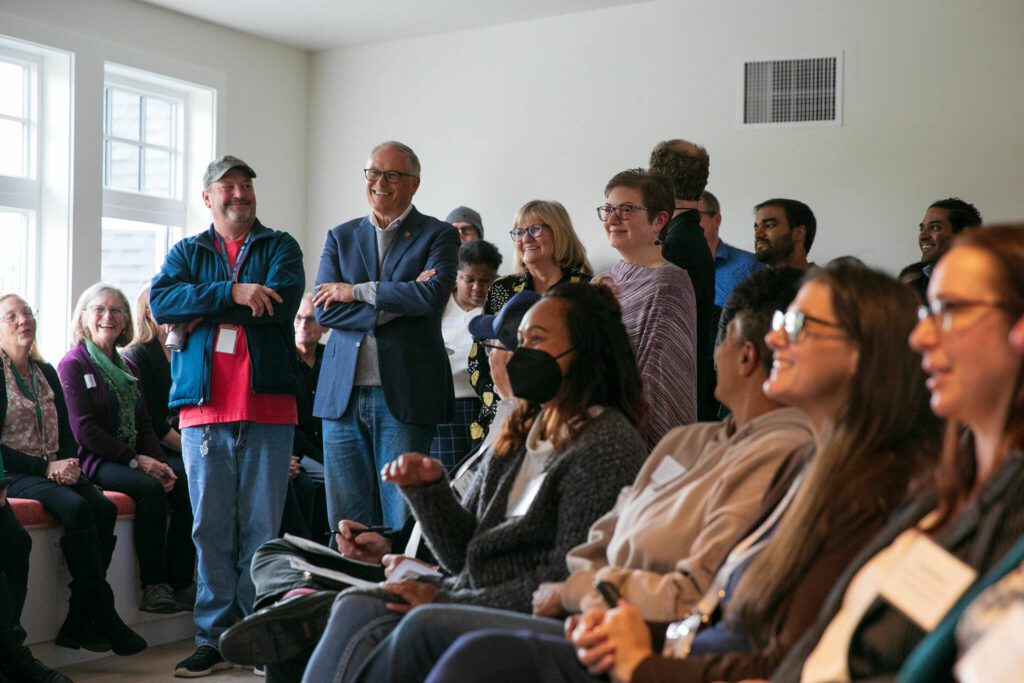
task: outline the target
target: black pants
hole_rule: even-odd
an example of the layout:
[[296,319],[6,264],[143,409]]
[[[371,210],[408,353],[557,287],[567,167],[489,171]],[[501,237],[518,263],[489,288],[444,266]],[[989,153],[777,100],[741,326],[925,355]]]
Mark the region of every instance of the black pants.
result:
[[[191,538],[192,514],[184,465],[181,457],[169,457],[166,462],[178,476],[171,493],[165,493],[159,480],[140,471],[120,464],[107,462],[101,463],[91,479],[106,490],[122,492],[132,498],[135,503],[134,538],[142,586],[169,582],[175,590],[191,585],[195,566],[195,547]],[[168,503],[171,509],[171,521],[167,523]]]
[[95,526],[98,539],[104,540],[113,535],[117,512],[116,505],[104,496],[100,490],[83,476],[78,483],[68,486],[58,484],[43,476],[24,474],[11,474],[12,481],[7,495],[16,498],[30,499],[40,502],[46,511],[58,518],[67,535]]
[[9,589],[0,598],[8,601],[14,624],[18,623],[26,594],[29,572],[29,557],[32,543],[30,535],[25,530],[15,516],[10,504],[6,503],[0,510],[0,572],[6,576]]

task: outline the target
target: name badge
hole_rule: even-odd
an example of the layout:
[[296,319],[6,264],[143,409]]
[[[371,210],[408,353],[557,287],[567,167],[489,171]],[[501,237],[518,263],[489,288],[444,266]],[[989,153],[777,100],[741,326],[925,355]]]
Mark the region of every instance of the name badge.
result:
[[96,387],[97,383],[93,374],[89,373],[84,375],[84,382],[87,389],[92,389]]
[[666,455],[658,465],[651,475],[651,481],[656,487],[667,483],[681,476],[688,470],[670,455]]
[[521,517],[525,515],[530,507],[546,477],[546,473],[542,473],[532,478],[527,484],[522,494],[511,511],[509,512],[508,517]]
[[459,500],[464,499],[466,493],[469,489],[474,479],[475,472],[472,470],[468,470],[458,477],[451,483],[451,487]]
[[215,347],[215,351],[221,353],[234,354],[237,337],[237,327],[223,325],[218,328],[218,335]]
[[1010,681],[1019,679],[1024,667],[1024,643],[1019,636],[1024,630],[1024,604],[1016,600],[1003,616],[988,628],[983,636],[967,652],[956,665],[955,670],[958,680],[962,683],[986,683],[992,681]]
[[933,630],[959,597],[974,581],[977,575],[976,571],[948,552],[922,533],[914,532],[916,536],[900,561],[893,568],[880,586],[879,595],[928,633]]

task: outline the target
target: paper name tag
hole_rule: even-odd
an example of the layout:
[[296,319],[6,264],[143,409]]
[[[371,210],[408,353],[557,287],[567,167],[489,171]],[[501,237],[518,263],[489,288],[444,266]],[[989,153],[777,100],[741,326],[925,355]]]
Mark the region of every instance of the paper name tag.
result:
[[900,561],[894,566],[880,586],[879,592],[881,596],[926,632],[931,632],[960,596],[974,582],[977,572],[920,532],[914,532],[916,536]]
[[1002,618],[989,627],[983,637],[972,646],[956,665],[955,670],[958,680],[962,683],[989,683],[993,681],[1008,681],[1019,680],[1024,670],[1024,641],[1020,636],[1024,631],[1024,604],[1018,600],[1005,612]]
[[510,517],[520,517],[525,515],[530,507],[546,477],[546,473],[541,473],[530,480],[527,484],[523,492],[507,516]]
[[237,328],[230,326],[220,326],[218,332],[215,351],[221,353],[234,354],[237,337]]
[[651,475],[651,482],[656,486],[662,485],[671,481],[682,475],[688,470],[670,455],[666,455],[659,464]]
[[96,387],[97,383],[93,374],[89,373],[84,375],[84,382],[87,389],[92,389]]
[[424,577],[442,577],[441,573],[432,567],[422,563],[412,558],[407,558],[401,562],[397,566],[391,573],[387,580],[389,582],[397,582],[407,579],[416,579]]
[[471,470],[468,470],[456,478],[451,484],[452,489],[460,500],[464,499],[466,493],[469,489],[474,479],[475,472]]

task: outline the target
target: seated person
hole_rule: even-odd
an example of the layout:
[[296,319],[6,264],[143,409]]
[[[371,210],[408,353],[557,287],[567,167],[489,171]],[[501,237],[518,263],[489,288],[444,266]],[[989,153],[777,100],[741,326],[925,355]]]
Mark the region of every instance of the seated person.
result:
[[[474,341],[468,328],[470,320],[483,313],[483,305],[491,285],[495,280],[503,257],[493,244],[480,239],[463,243],[459,251],[459,261],[456,284],[442,316],[442,333],[448,353],[454,382],[456,421],[439,425],[430,449],[430,456],[441,462],[450,474],[471,449],[473,441],[469,428],[479,415],[482,404],[470,383],[468,368],[469,354]],[[432,276],[429,271],[423,275]]]
[[478,212],[468,207],[460,206],[450,212],[446,217],[445,222],[450,223],[456,230],[459,233],[460,241],[464,243],[483,239],[484,233],[481,216]]
[[541,582],[562,580],[567,574],[564,553],[584,540],[587,528],[613,505],[616,495],[637,473],[647,452],[635,426],[641,422],[646,408],[640,392],[640,382],[616,300],[606,288],[571,283],[553,288],[525,315],[519,329],[519,346],[513,354],[502,349],[491,354],[493,378],[518,400],[461,504],[454,498],[439,462],[418,454],[405,454],[385,468],[385,479],[400,486],[424,532],[425,539],[449,576],[436,583],[414,580],[390,581],[373,593],[346,591],[334,603],[330,620],[303,678],[308,681],[342,680],[352,675],[369,652],[414,606],[435,602],[460,602],[529,612],[532,592]]
[[57,645],[74,649],[82,648],[103,652],[113,649],[119,654],[133,654],[145,648],[145,641],[122,623],[115,610],[113,593],[105,577],[115,545],[114,529],[117,513],[116,507],[81,472],[62,390],[55,369],[41,360],[36,347],[36,322],[33,311],[20,296],[9,294],[0,296],[0,354],[4,380],[0,387],[0,438],[9,475],[8,496],[35,500],[58,519],[65,530],[59,544],[72,579],[68,614],[56,638]]
[[[909,654],[975,579],[991,570],[1024,535],[1024,460],[1021,456],[1024,410],[1020,383],[1024,353],[1007,339],[1012,326],[1024,313],[1024,228],[994,227],[962,234],[935,267],[928,288],[928,305],[921,308],[920,320],[909,340],[912,347],[922,353],[934,412],[947,421],[946,438],[932,484],[913,499],[875,537],[826,602],[815,625],[784,660],[772,679],[780,681],[837,681],[894,676]],[[889,591],[887,581],[913,581],[922,588],[920,601],[905,601],[906,591]],[[929,584],[913,572],[922,553],[927,553],[929,570],[941,573],[945,580]],[[951,680],[948,667],[929,680]]]
[[[141,605],[145,611],[168,613],[178,611],[191,595],[196,556],[192,538],[192,513],[182,457],[165,454],[150,422],[138,369],[123,360],[116,347],[129,344],[133,337],[131,314],[127,299],[121,290],[104,282],[89,287],[78,300],[71,326],[73,346],[60,362],[58,368],[83,473],[102,488],[130,495],[136,506],[133,531],[143,593]],[[168,523],[168,502],[172,512]]]
[[289,467],[290,480],[282,520],[282,531],[318,542],[326,543],[330,534],[327,511],[323,469],[322,430],[321,420],[313,415],[313,404],[325,347],[319,341],[328,330],[316,322],[311,294],[304,294],[294,320],[294,337],[298,361],[296,365],[299,388],[296,400],[297,422],[293,439],[293,452]]

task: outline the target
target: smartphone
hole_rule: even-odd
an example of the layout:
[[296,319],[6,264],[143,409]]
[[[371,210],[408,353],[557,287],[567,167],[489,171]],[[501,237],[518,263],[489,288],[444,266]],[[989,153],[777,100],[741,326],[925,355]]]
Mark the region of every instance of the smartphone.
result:
[[616,607],[618,602],[621,598],[621,595],[618,589],[611,583],[604,581],[599,581],[595,583],[595,588],[601,595],[610,608]]

